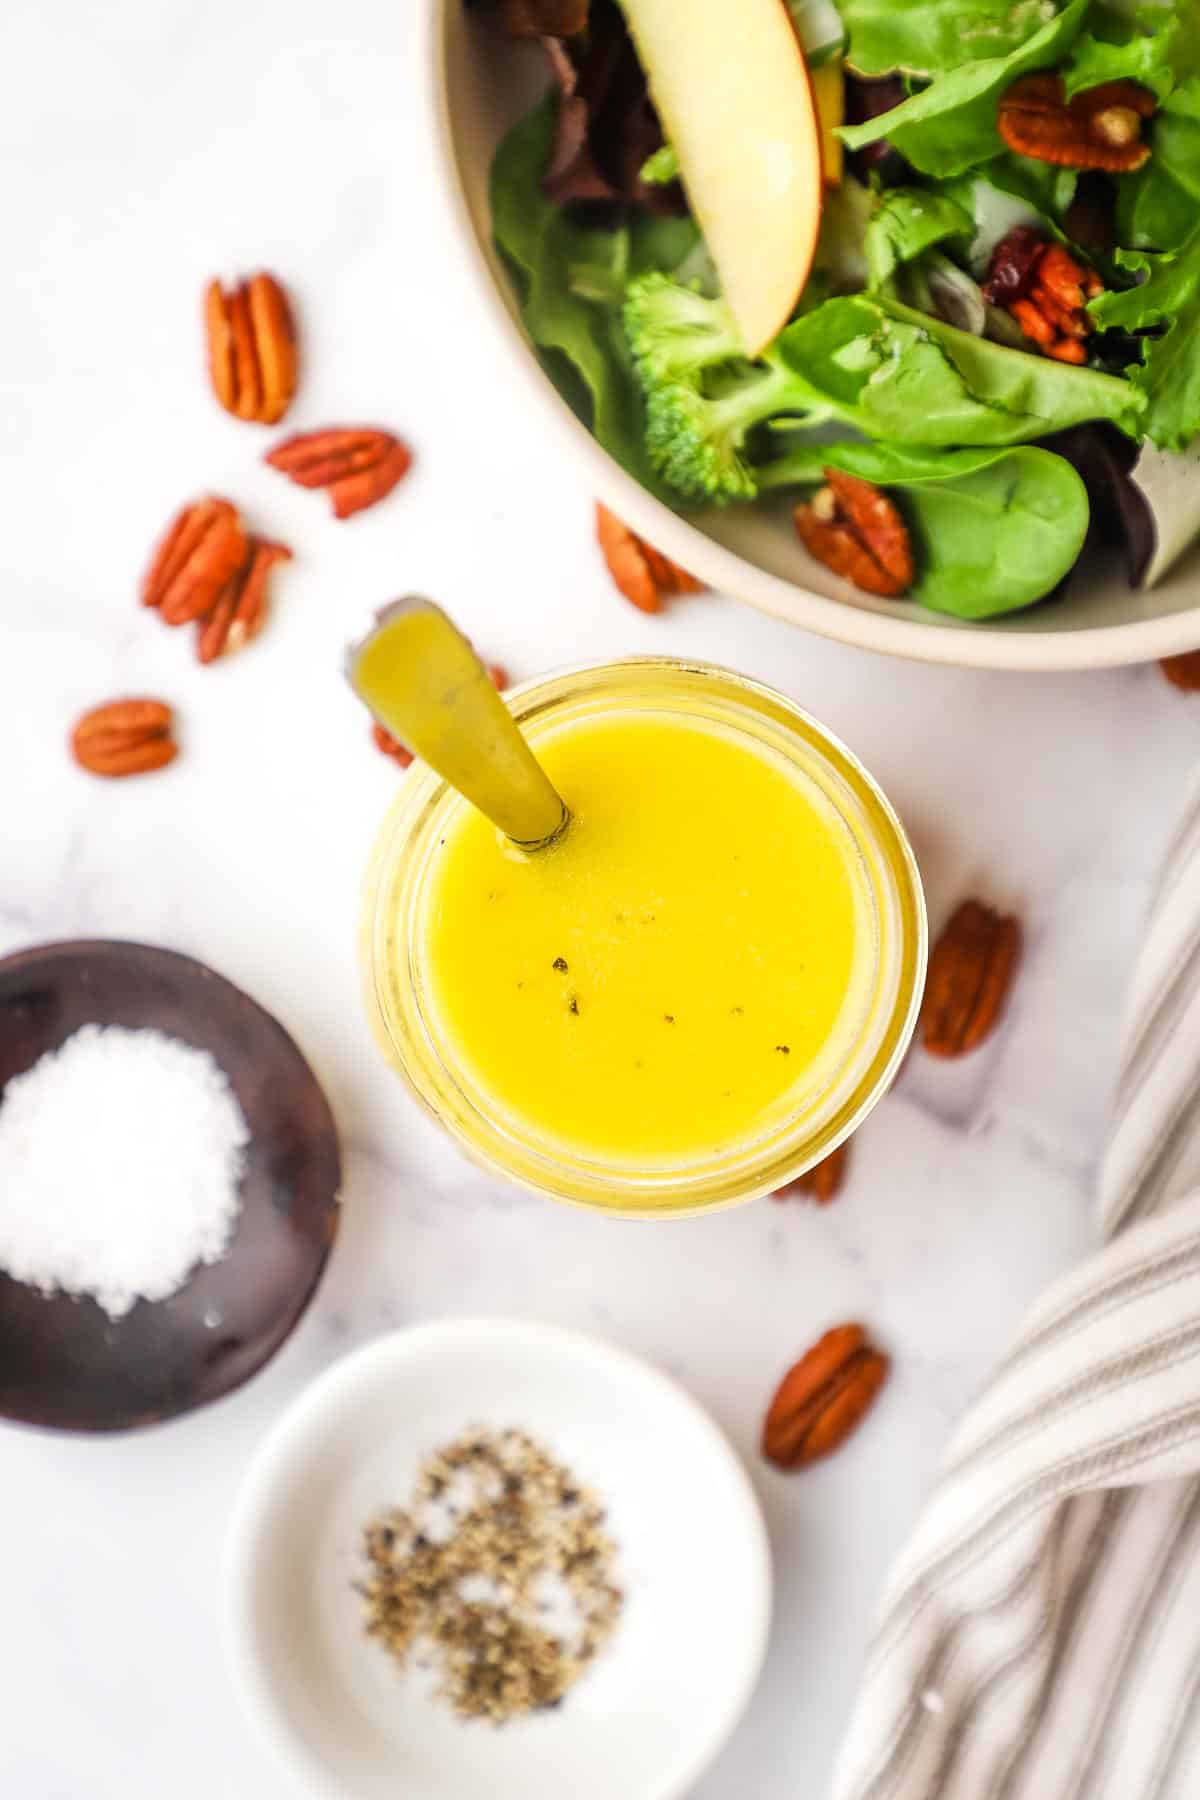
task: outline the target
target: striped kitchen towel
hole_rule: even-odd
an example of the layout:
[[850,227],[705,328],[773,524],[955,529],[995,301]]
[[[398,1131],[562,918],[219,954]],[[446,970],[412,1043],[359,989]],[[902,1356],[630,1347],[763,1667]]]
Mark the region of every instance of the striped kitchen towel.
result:
[[1135,981],[1113,1123],[1102,1172],[1101,1217],[1106,1246],[1043,1298],[950,1447],[937,1486],[893,1575],[835,1784],[836,1800],[1200,1800],[1200,792],[1196,793],[1168,853]]

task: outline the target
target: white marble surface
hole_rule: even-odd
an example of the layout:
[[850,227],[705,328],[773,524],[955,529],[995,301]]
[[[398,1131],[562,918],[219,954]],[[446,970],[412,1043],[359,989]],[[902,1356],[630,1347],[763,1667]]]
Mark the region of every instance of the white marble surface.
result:
[[[246,1391],[198,1416],[142,1436],[95,1443],[0,1429],[3,1714],[0,1793],[28,1800],[283,1800],[289,1790],[247,1734],[222,1664],[218,1626],[221,1532],[245,1458],[294,1393],[350,1345],[411,1320],[488,1310],[572,1322],[632,1346],[681,1376],[747,1456],[767,1513],[778,1567],[778,1612],[768,1670],[742,1728],[692,1800],[808,1800],[824,1792],[882,1575],[920,1500],[948,1431],[1032,1294],[1083,1247],[1122,997],[1151,871],[1200,746],[1200,704],[1169,691],[1155,670],[1036,680],[905,666],[821,643],[711,596],[644,620],[613,593],[591,542],[590,497],[516,410],[456,279],[430,193],[413,87],[414,0],[174,0],[60,8],[9,0],[0,30],[0,144],[6,169],[8,270],[0,294],[4,519],[0,537],[0,951],[77,933],[136,936],[198,954],[247,987],[291,1027],[323,1076],[345,1132],[344,1233],[318,1301],[284,1354]],[[356,889],[370,837],[399,773],[376,754],[337,672],[338,649],[368,603],[416,586],[451,605],[482,648],[522,676],[561,661],[640,649],[694,652],[772,679],[815,709],[864,756],[895,797],[917,842],[935,920],[968,888],[1011,902],[1027,921],[1029,951],[1008,1023],[993,1046],[958,1068],[916,1060],[858,1140],[851,1190],[828,1212],[760,1203],[701,1222],[626,1225],[548,1206],[474,1173],[418,1116],[376,1058],[358,1007],[353,939]],[[262,264],[288,278],[303,314],[305,376],[294,425],[374,418],[409,434],[420,462],[392,502],[348,526],[257,464],[265,436],[218,413],[203,384],[196,300],[209,272]],[[227,491],[296,549],[268,635],[245,657],[205,672],[134,600],[147,547],[177,503],[202,490]],[[781,1369],[827,1322],[864,1316],[895,1354],[895,1379],[861,1439],[831,1464],[792,1480],[765,1471],[753,1450],[762,1407]],[[99,785],[71,768],[63,736],[80,708],[130,689],[164,693],[182,710],[187,750],[174,771],[141,783]]]

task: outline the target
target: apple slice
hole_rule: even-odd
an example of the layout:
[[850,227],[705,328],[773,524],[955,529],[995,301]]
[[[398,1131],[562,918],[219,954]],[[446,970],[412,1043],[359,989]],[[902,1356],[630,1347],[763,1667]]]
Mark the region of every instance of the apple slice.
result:
[[817,242],[823,194],[820,130],[806,62],[782,0],[621,0],[667,140],[675,146],[690,205],[716,266],[749,356],[758,355],[788,320],[811,267]]

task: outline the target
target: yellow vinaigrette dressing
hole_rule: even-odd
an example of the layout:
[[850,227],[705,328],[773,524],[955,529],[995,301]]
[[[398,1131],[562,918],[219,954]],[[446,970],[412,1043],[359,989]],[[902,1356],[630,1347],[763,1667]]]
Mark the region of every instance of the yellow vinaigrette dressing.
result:
[[520,852],[474,809],[462,804],[446,823],[427,870],[416,935],[438,1037],[489,1110],[521,1131],[588,1157],[653,1164],[705,1158],[776,1126],[817,1086],[860,1022],[875,948],[867,878],[853,836],[815,781],[721,727],[663,712],[631,711],[580,719],[534,736],[537,756],[571,810],[571,827],[550,850]]
[[508,696],[520,729],[573,814],[567,832],[545,851],[520,852],[432,769],[418,763],[406,774],[378,838],[365,892],[362,936],[368,1008],[382,1047],[423,1105],[470,1156],[545,1195],[622,1213],[682,1213],[730,1203],[782,1186],[858,1126],[890,1083],[912,1032],[924,977],[927,929],[919,876],[902,827],[882,793],[850,753],[786,697],[727,670],[661,658],[634,658],[554,674]]

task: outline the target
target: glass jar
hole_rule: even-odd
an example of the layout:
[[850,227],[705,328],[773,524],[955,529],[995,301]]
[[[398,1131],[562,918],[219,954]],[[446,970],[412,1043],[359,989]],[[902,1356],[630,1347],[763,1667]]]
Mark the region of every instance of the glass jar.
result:
[[895,1075],[914,1028],[924,983],[928,938],[924,902],[916,861],[896,814],[871,777],[843,746],[788,698],[728,670],[665,658],[640,658],[566,671],[513,690],[507,701],[534,749],[547,735],[581,722],[630,712],[695,721],[770,759],[822,800],[841,835],[857,891],[860,935],[852,1000],[811,1080],[798,1087],[781,1117],[718,1152],[641,1163],[570,1150],[504,1113],[478,1085],[438,1024],[423,930],[437,850],[448,826],[465,802],[424,764],[412,766],[379,834],[367,881],[361,931],[367,1005],[381,1046],[425,1108],[478,1164],[551,1197],[623,1214],[685,1213],[739,1202],[779,1188],[825,1157],[862,1123]]

